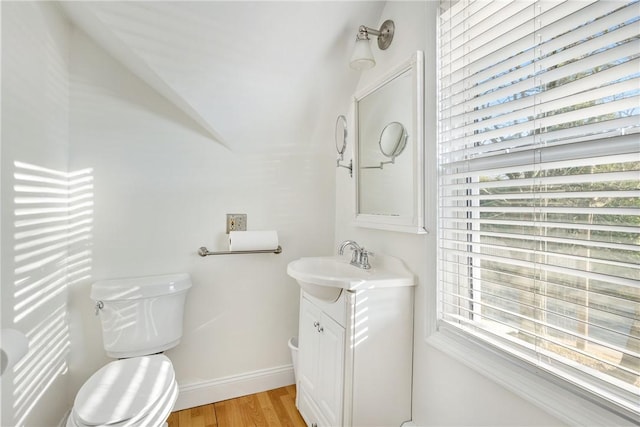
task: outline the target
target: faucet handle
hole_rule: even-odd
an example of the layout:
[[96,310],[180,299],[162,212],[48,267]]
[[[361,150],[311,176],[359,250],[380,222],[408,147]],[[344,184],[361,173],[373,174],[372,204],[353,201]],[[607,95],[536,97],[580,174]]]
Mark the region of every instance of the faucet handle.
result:
[[363,249],[362,247],[360,257],[360,262],[359,264],[361,269],[369,269],[372,267],[369,263],[369,258],[368,260],[369,255],[373,256],[376,255],[372,252],[367,251],[364,247]]

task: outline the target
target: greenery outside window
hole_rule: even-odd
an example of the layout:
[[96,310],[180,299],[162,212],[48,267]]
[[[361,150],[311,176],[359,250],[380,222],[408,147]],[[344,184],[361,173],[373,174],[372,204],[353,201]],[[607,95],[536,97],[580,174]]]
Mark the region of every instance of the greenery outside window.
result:
[[640,416],[640,26],[639,1],[463,1],[443,2],[439,26],[439,296],[438,301],[439,325],[492,345],[584,390],[633,417]]

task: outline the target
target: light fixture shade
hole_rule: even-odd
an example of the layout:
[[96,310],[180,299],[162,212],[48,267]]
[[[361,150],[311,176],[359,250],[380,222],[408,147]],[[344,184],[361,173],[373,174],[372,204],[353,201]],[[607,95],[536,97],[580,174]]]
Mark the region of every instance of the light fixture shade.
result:
[[369,43],[369,39],[357,39],[355,44],[354,49],[352,56],[350,60],[350,67],[357,70],[361,70],[370,68],[374,67],[376,63],[372,53],[371,48]]

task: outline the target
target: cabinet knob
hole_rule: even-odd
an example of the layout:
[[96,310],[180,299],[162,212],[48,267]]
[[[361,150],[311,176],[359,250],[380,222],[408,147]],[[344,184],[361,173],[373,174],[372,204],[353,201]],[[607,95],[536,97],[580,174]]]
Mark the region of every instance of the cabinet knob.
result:
[[311,427],[317,427],[317,423],[313,423],[312,422]]
[[313,326],[317,328],[320,324],[320,323],[319,321],[315,321],[313,325]]
[[321,325],[318,329],[318,332],[322,333],[324,330],[324,329]]

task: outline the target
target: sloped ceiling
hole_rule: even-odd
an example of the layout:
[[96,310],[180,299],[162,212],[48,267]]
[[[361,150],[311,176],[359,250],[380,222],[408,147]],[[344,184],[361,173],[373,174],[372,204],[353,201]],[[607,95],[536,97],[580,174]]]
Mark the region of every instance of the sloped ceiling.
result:
[[267,149],[266,144],[290,145],[307,143],[319,132],[332,134],[336,115],[345,113],[346,104],[359,79],[359,73],[349,68],[348,63],[358,26],[362,24],[372,27],[377,26],[384,2],[293,1],[287,2],[152,1],[144,2],[61,2],[72,21],[125,66],[197,122],[211,139],[233,150]]

